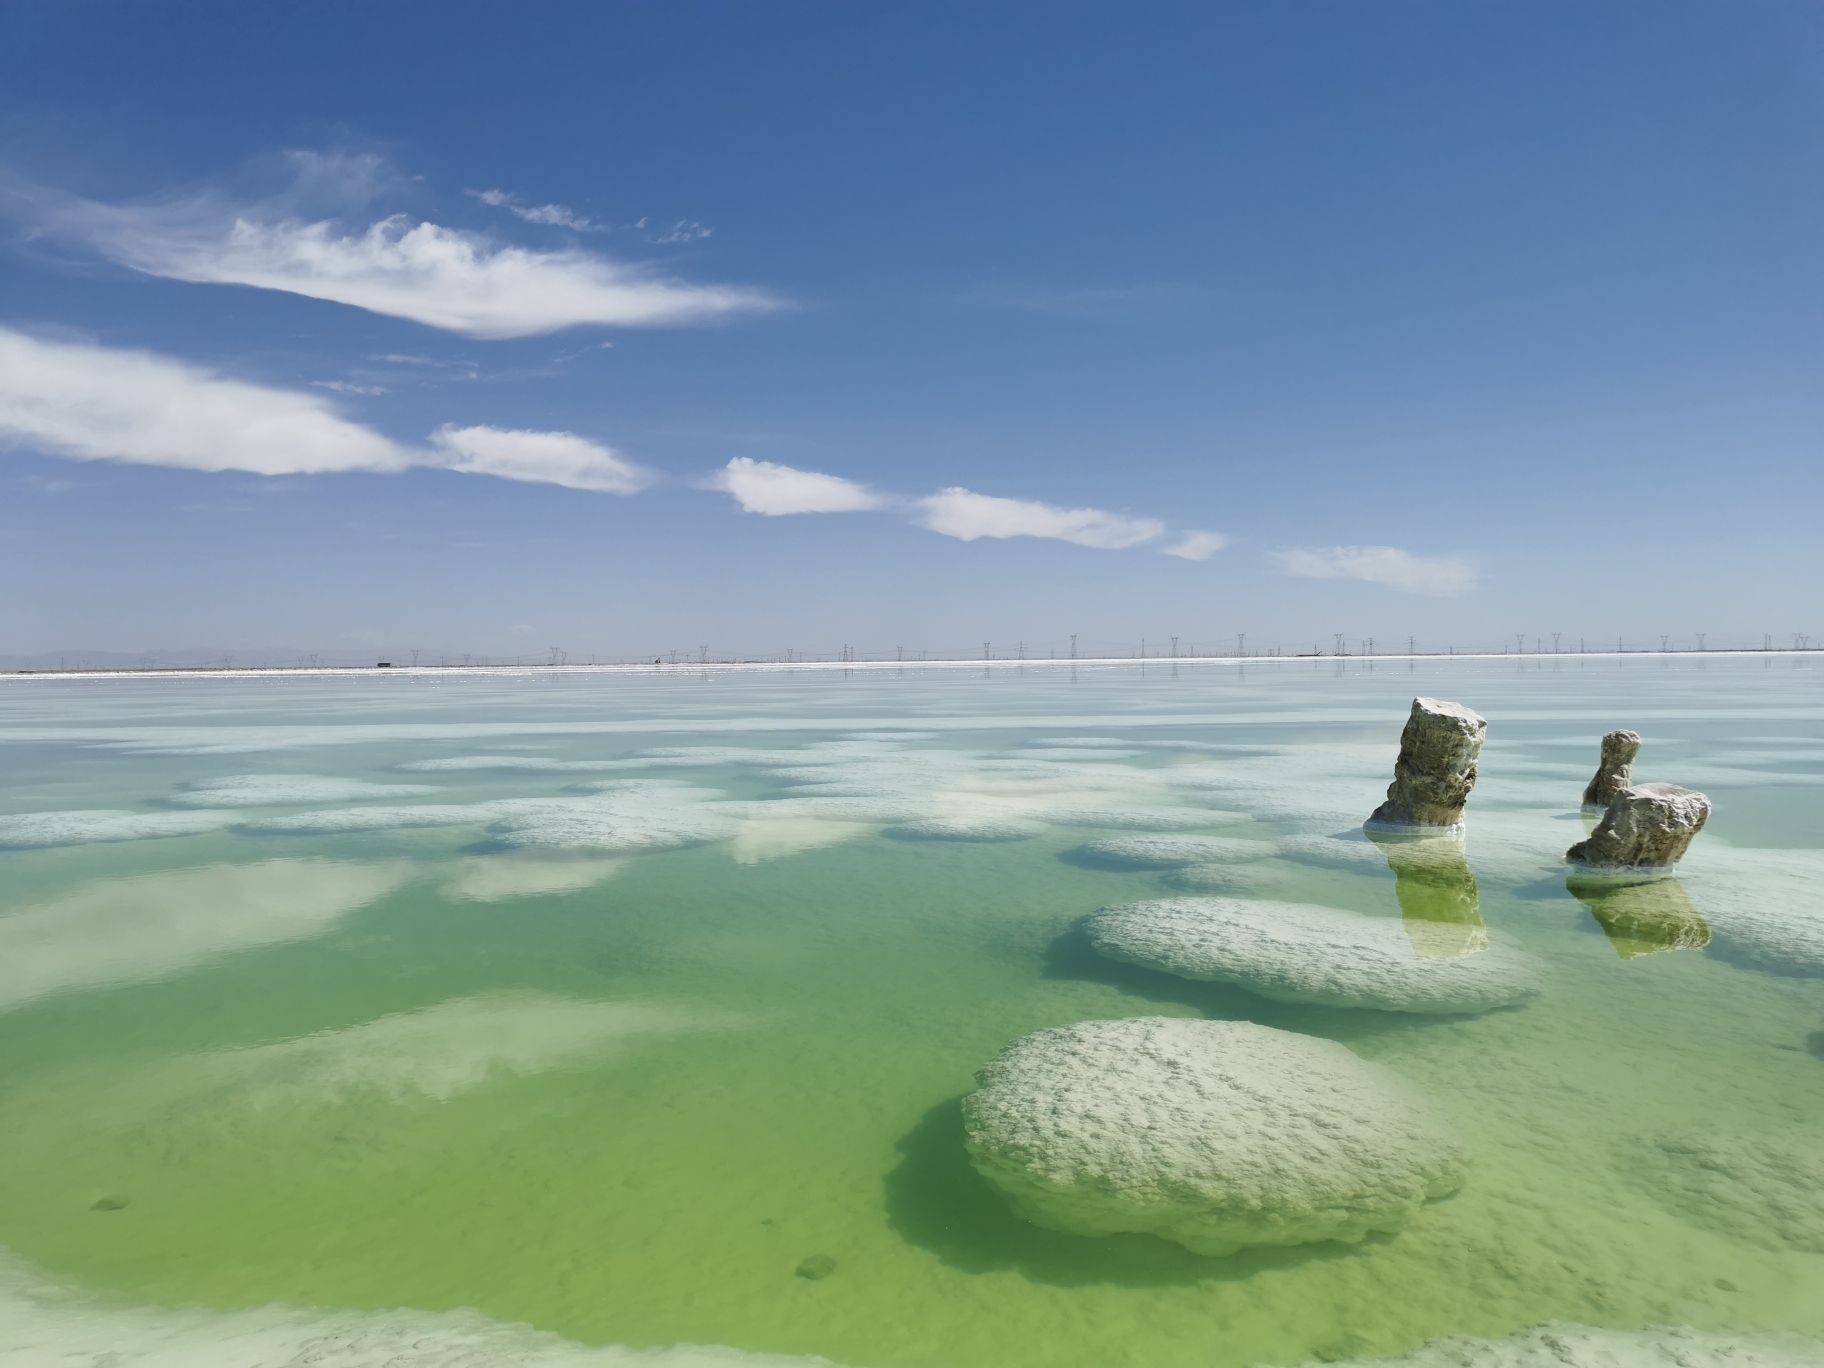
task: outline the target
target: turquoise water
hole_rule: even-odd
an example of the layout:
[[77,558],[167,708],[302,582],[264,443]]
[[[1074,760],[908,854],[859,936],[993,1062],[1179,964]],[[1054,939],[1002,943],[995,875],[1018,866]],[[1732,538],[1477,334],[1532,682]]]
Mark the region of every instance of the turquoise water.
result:
[[[247,1309],[282,1304],[255,1328],[284,1345],[382,1324],[359,1313],[398,1308],[414,1345],[486,1340],[506,1363],[585,1353],[505,1326],[520,1322],[583,1346],[715,1345],[862,1365],[1253,1365],[1393,1356],[1443,1334],[1501,1338],[1542,1322],[1824,1336],[1824,698],[1812,660],[1683,657],[970,671],[461,675],[5,681],[0,694],[0,1247],[0,1363],[169,1343],[175,1364],[248,1329]],[[1160,1015],[1243,1019],[1340,1042],[1426,1099],[1464,1146],[1466,1181],[1390,1235],[1203,1257],[1152,1236],[1076,1237],[1027,1225],[967,1162],[958,1107],[977,1069],[1024,1032],[1089,1019]],[[1104,905],[1194,893],[1180,870],[1128,867],[1084,851],[1090,842],[1151,832],[1262,842],[1259,856],[1199,874],[1231,896],[1314,903],[1392,919],[1444,956],[1511,948],[1536,962],[1540,992],[1521,1006],[1456,1017],[1285,1002],[1102,959],[1077,925]],[[1676,880],[1629,904],[1568,889],[1559,856],[1588,826],[1575,807],[1602,732],[1621,725],[1646,737],[1635,775],[1702,788],[1717,806]],[[1348,833],[1379,802],[1413,695],[1459,699],[1490,720],[1459,876],[1413,880]]]

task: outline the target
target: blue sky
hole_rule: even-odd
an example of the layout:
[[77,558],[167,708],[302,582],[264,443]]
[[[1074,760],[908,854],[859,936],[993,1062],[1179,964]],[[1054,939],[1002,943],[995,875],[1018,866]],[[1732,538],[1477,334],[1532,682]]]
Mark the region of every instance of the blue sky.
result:
[[179,649],[633,653],[708,642],[724,649],[1158,638],[1310,644],[1335,632],[1471,644],[1534,636],[1821,637],[1819,243],[1824,240],[1824,13],[1805,3],[995,6],[95,4],[23,0],[0,10],[0,565],[0,652]]

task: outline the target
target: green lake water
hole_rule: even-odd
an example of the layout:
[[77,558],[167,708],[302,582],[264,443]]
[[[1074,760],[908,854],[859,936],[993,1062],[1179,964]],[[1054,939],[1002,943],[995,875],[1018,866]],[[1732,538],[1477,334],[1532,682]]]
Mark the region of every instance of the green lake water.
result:
[[[945,1365],[1219,1368],[1394,1356],[1441,1335],[1502,1338],[1543,1322],[1824,1337],[1824,679],[1811,657],[1693,657],[1050,669],[283,677],[0,682],[0,1092],[0,1364],[105,1363],[104,1352],[170,1341],[173,1364],[254,1307],[308,1308],[313,1332],[410,1307],[429,1345],[452,1308],[563,1337],[524,1340],[559,1363],[597,1346],[711,1345],[875,1368]],[[1338,1041],[1426,1096],[1466,1147],[1466,1183],[1389,1236],[1203,1258],[1146,1234],[1084,1239],[1026,1225],[967,1163],[958,1106],[979,1067],[1020,1034],[1078,1020],[1146,1015],[1240,1018]],[[1383,796],[1408,704],[1418,693],[1462,701],[1490,720],[1447,936],[1516,947],[1540,962],[1541,993],[1518,1008],[1447,1017],[1284,1003],[1098,959],[1076,925],[1104,905],[1184,893],[1171,871],[1114,867],[1081,847],[1168,826],[1271,843],[1234,891],[1400,919],[1423,933],[1428,896],[1351,842],[1320,864],[1292,838],[1346,834]],[[1646,737],[1635,775],[1703,789],[1716,811],[1661,901],[1699,930],[1683,947],[1604,928],[1602,897],[1568,890],[1561,852],[1588,828],[1576,807],[1602,732],[1626,725]],[[1021,840],[918,838],[921,813],[948,819]]]

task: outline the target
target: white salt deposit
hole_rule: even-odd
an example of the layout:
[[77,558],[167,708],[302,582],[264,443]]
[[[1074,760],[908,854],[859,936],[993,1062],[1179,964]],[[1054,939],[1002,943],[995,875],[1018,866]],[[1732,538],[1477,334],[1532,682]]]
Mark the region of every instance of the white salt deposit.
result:
[[1332,1042],[1244,1022],[1155,1017],[1081,1023],[1039,1031],[1015,1041],[982,1071],[962,1110],[971,1162],[1034,1224],[1076,1235],[1150,1232],[1206,1255],[1225,1255],[1247,1246],[1362,1240],[1369,1232],[1396,1230],[1425,1202],[1457,1188],[1463,1165],[1457,1144],[1395,1078]]

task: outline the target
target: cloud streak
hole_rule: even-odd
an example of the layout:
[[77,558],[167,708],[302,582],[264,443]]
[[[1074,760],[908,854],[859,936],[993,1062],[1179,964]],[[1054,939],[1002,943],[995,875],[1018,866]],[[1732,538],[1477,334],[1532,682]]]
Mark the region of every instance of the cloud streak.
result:
[[230,380],[206,369],[151,353],[40,339],[0,327],[0,436],[69,459],[166,466],[208,471],[237,470],[266,475],[352,471],[400,471],[412,463],[409,452],[383,435],[343,417],[326,397]]
[[1162,554],[1190,561],[1200,561],[1207,560],[1227,545],[1227,538],[1221,534],[1207,531],[1189,531],[1179,535],[1171,544],[1160,548]]
[[1349,580],[1379,584],[1405,592],[1437,597],[1455,596],[1471,591],[1478,581],[1475,567],[1463,558],[1447,556],[1421,556],[1390,546],[1340,546],[1324,548],[1294,548],[1276,552],[1274,556],[1285,573],[1310,579]]
[[483,426],[458,427],[446,424],[432,435],[433,446],[445,456],[443,463],[451,470],[518,481],[554,484],[569,488],[622,495],[635,494],[653,483],[655,475],[612,449],[572,433],[560,431],[507,430]]
[[885,507],[888,500],[863,484],[837,476],[737,456],[704,482],[707,487],[730,494],[745,512],[768,516],[865,511]]
[[1071,508],[981,494],[955,485],[916,502],[915,522],[927,529],[963,541],[1025,537],[1059,540],[1096,549],[1126,549],[1162,536],[1166,525],[1157,519],[1132,517],[1092,508]]
[[610,448],[572,433],[444,425],[423,448],[403,444],[348,418],[325,396],[231,379],[204,367],[147,352],[38,338],[0,326],[0,441],[68,459],[159,466],[210,472],[241,471],[267,476],[353,472],[397,473],[413,467],[436,467],[462,473],[616,494],[633,494],[651,483],[654,475]]

